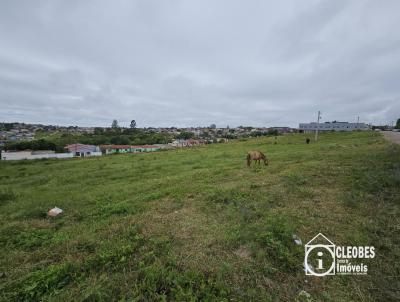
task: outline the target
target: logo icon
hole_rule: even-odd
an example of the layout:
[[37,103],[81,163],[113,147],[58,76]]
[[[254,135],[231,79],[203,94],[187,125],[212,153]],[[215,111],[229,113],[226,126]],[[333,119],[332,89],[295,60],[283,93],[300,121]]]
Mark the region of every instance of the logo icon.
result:
[[319,233],[305,245],[305,258],[304,263],[306,275],[321,276],[331,275],[335,275],[335,265],[336,261],[335,256],[335,244],[331,241],[325,236],[321,233]]
[[305,251],[304,266],[306,275],[319,276],[319,277],[338,274],[341,275],[366,275],[368,271],[368,266],[363,260],[375,258],[375,246],[337,246],[323,234],[319,233],[305,245]]

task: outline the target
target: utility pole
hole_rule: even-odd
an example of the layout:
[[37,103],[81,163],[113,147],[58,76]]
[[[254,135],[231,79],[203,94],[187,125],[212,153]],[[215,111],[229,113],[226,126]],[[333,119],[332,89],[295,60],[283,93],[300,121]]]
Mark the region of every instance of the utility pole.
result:
[[321,116],[320,117],[321,112],[319,111],[318,111],[317,126],[315,133],[315,141],[319,140],[318,139],[318,137],[319,123]]
[[357,130],[359,127],[359,115],[357,118]]

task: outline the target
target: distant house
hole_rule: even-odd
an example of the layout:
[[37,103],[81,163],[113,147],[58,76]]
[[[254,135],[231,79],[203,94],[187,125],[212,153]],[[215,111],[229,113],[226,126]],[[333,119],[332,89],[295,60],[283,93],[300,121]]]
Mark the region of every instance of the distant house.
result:
[[204,143],[203,142],[203,141],[195,139],[189,139],[186,141],[186,145],[189,146],[196,146]]
[[66,149],[75,156],[78,157],[97,156],[101,156],[102,154],[99,147],[98,146],[81,144],[77,143],[78,144],[71,144],[66,146],[65,149]]
[[139,145],[135,146],[129,145],[101,145],[100,148],[101,149],[103,153],[107,154],[126,153],[150,152],[152,152],[160,150],[161,148],[160,146],[152,145]]
[[100,148],[103,153],[108,154],[123,153],[127,153],[131,152],[131,146],[129,145],[100,145]]
[[161,147],[154,145],[141,145],[137,146],[131,146],[131,152],[135,153],[140,152],[152,152],[157,151],[161,149]]
[[186,139],[175,139],[171,144],[170,142],[170,146],[175,147],[187,147],[200,145],[205,143],[204,142],[203,140],[194,139],[190,139],[184,140]]
[[181,139],[176,139],[174,140],[169,144],[173,147],[183,147],[187,146],[186,141],[187,140]]
[[172,147],[171,145],[167,144],[154,144],[154,146],[158,147],[158,148],[163,150],[167,149],[171,149]]

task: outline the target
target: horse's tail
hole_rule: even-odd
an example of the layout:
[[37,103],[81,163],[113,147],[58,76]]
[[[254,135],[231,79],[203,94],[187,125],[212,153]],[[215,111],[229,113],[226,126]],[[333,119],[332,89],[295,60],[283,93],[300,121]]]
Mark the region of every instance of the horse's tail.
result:
[[250,167],[251,162],[251,158],[250,154],[247,154],[247,158],[246,156],[247,160],[247,166]]

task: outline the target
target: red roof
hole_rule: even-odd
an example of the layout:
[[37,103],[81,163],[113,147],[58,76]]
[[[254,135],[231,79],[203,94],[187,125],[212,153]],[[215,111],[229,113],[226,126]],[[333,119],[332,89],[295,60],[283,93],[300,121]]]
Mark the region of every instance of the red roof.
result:
[[150,145],[140,145],[136,146],[130,146],[133,148],[159,148],[158,146]]
[[71,152],[75,152],[90,151],[94,151],[96,148],[97,147],[93,145],[89,145],[77,143],[78,144],[70,144],[65,147],[65,149],[67,149]]
[[66,145],[65,149],[66,148],[72,148],[83,147],[88,146],[88,145],[77,143],[76,144],[72,144]]
[[144,149],[151,148],[159,148],[158,146],[150,145],[138,145],[134,146],[130,145],[101,145],[100,148],[103,149],[120,149],[141,148],[146,148]]

